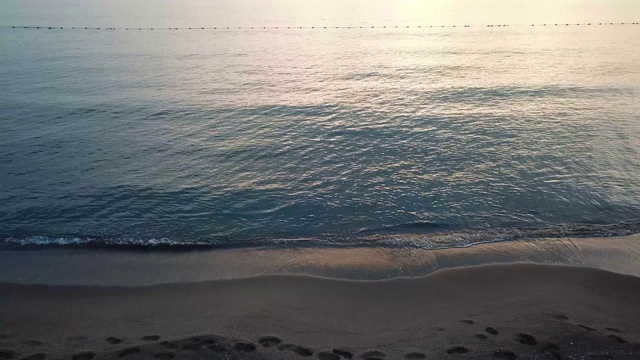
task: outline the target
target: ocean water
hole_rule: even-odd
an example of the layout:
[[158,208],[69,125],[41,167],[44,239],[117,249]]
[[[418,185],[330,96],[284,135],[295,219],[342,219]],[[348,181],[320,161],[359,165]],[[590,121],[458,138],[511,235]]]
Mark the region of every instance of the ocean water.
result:
[[[5,0],[0,5],[0,240],[4,246],[66,244],[230,247],[247,246],[409,246],[439,248],[539,237],[623,235],[640,231],[640,27],[639,1],[491,1],[291,0],[237,1],[61,0]],[[21,29],[13,26],[64,27],[55,29]]]

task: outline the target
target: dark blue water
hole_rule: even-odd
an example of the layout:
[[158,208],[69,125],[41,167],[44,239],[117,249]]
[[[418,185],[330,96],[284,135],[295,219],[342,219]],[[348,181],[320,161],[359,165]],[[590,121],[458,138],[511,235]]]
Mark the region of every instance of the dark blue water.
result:
[[[517,26],[497,30],[480,26],[467,29],[290,29],[151,32],[0,29],[0,238],[9,243],[28,243],[213,244],[221,246],[289,244],[293,243],[341,245],[386,242],[430,247],[462,246],[480,242],[543,236],[601,236],[638,232],[640,222],[640,26],[542,28]],[[2,25],[36,25],[48,19],[60,25],[87,25],[92,18],[28,13],[9,1]],[[365,13],[359,23],[391,20]],[[420,19],[398,15],[394,21],[412,24]],[[176,16],[175,25],[191,24],[192,18]],[[172,17],[145,18],[144,26],[160,18],[164,26]],[[104,15],[94,15],[97,25],[105,26]],[[337,25],[339,17],[324,21]]]

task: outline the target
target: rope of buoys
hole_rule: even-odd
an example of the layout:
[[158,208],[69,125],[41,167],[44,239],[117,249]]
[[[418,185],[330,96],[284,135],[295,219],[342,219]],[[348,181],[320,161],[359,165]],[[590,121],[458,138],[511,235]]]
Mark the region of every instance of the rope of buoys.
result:
[[[403,29],[440,28],[466,28],[507,27],[528,26],[533,27],[560,26],[590,26],[595,25],[602,26],[625,25],[640,25],[640,22],[604,22],[590,23],[561,23],[505,24],[497,24],[475,25],[466,24],[460,25],[417,25],[389,26],[385,25],[381,26],[285,26],[261,26],[257,27],[253,26],[238,26],[237,30],[261,29],[265,30],[272,29],[272,30],[284,28],[289,29],[357,29],[385,29],[392,28]],[[237,28],[228,26],[222,27],[156,27],[149,27],[145,28],[141,27],[84,27],[74,26],[70,27],[58,26],[16,26],[18,25],[4,26],[0,25],[0,28],[23,29],[34,29],[38,30],[42,29],[53,30],[101,30],[140,31],[165,30],[232,30]]]

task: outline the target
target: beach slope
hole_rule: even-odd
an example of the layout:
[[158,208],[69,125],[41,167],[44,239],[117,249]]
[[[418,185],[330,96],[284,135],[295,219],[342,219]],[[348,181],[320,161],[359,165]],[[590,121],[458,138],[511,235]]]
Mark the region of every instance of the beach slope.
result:
[[0,285],[0,359],[61,359],[88,360],[94,358],[158,359],[189,358],[287,359],[316,358],[323,360],[356,359],[491,359],[640,359],[640,278],[582,267],[522,264],[509,264],[446,269],[421,278],[398,278],[380,281],[346,281],[304,276],[264,276],[241,279],[131,287],[29,285],[5,283]]

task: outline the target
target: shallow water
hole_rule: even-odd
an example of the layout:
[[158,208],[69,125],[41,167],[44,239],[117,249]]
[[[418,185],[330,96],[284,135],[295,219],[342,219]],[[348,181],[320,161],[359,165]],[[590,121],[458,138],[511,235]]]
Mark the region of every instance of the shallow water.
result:
[[[640,19],[640,4],[629,1],[592,2],[552,1],[532,5],[514,1],[404,2],[318,1],[211,2],[199,1],[66,1],[53,9],[40,1],[7,0],[0,4],[0,33],[0,124],[0,237],[9,243],[190,244],[225,246],[304,243],[310,246],[384,243],[439,248],[532,237],[610,235],[638,232],[640,201],[640,25],[594,25],[602,21],[632,22]],[[231,29],[130,31],[124,27],[227,27]],[[121,30],[71,30],[69,26],[115,26]],[[23,25],[62,26],[66,29],[11,29]],[[263,26],[311,26],[315,29],[259,29]],[[529,26],[557,22],[583,23],[579,26]],[[428,28],[432,25],[459,25],[455,28]],[[508,27],[485,27],[497,23],[513,25]],[[324,30],[324,26],[357,26]]]
[[31,248],[5,249],[0,252],[0,283],[31,283],[57,285],[113,285],[136,286],[171,283],[182,283],[276,275],[302,275],[326,278],[373,281],[403,277],[422,277],[444,269],[503,264],[536,264],[592,268],[640,277],[640,235],[603,238],[581,238],[537,239],[483,244],[466,248],[431,249],[375,247],[319,247],[218,249],[209,251],[162,251],[133,251],[105,249],[88,249],[84,247]]

